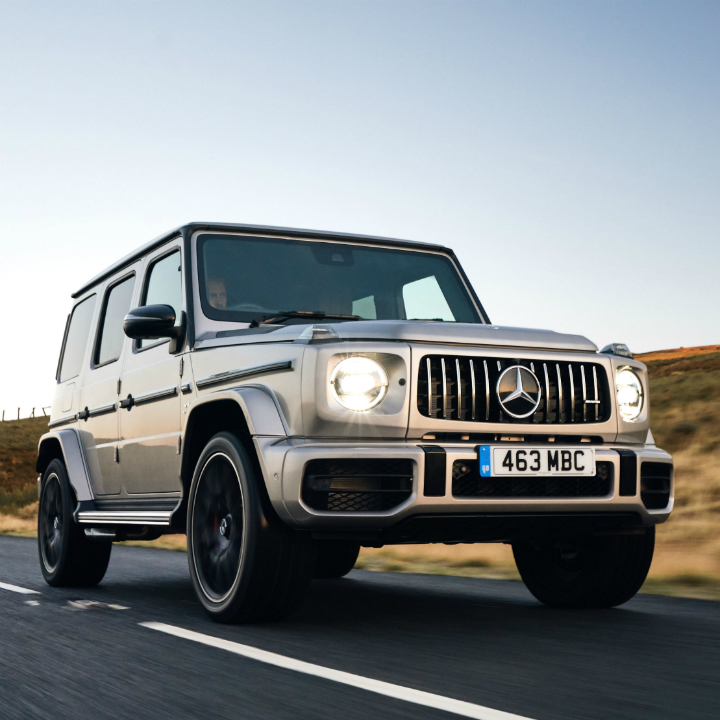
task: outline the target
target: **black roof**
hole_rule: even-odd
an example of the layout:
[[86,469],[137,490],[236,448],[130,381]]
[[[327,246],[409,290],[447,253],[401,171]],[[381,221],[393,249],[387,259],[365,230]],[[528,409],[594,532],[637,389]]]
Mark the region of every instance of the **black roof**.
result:
[[72,298],[77,298],[93,287],[118,271],[131,264],[152,250],[179,236],[188,237],[193,233],[200,230],[235,232],[250,232],[260,235],[282,235],[288,237],[297,237],[326,240],[351,240],[371,244],[439,250],[454,255],[450,249],[438,244],[433,244],[375,236],[335,232],[260,225],[206,222],[192,222],[176,228],[157,237],[111,265],[72,294]]

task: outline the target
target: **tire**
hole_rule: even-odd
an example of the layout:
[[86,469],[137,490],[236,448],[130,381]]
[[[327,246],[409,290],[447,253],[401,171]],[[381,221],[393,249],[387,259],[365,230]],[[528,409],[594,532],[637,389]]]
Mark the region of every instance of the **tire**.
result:
[[341,578],[348,574],[353,568],[357,560],[360,550],[359,543],[344,541],[317,541],[317,556],[314,574],[314,578]]
[[608,608],[620,605],[628,601],[638,592],[646,578],[652,561],[655,541],[655,526],[635,535],[594,536],[564,541],[545,541],[534,543],[518,543],[513,545],[513,552],[518,570],[526,586],[539,601],[551,607],[566,608]]
[[221,431],[209,441],[197,463],[188,499],[187,538],[189,568],[196,594],[207,614],[215,621],[225,623],[245,623],[280,619],[300,607],[309,587],[315,564],[315,544],[309,535],[291,530],[280,521],[272,510],[260,484],[263,480],[256,471],[246,451],[235,436]]
[[85,536],[83,528],[74,522],[75,495],[70,485],[65,466],[59,459],[54,459],[43,473],[38,515],[38,548],[41,569],[47,584],[57,587],[87,587],[97,585],[103,579],[109,563],[112,547],[112,542],[91,540]]

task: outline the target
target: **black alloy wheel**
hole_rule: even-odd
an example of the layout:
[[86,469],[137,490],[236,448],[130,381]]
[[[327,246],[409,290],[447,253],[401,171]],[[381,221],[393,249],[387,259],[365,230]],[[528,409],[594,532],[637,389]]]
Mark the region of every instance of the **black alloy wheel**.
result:
[[217,622],[249,622],[278,619],[287,615],[302,603],[311,580],[315,564],[315,543],[308,534],[292,530],[282,523],[271,507],[259,468],[236,436],[228,432],[220,432],[210,440],[197,462],[188,498],[187,536],[189,569],[197,597],[210,617]]
[[103,579],[108,566],[112,548],[112,542],[93,540],[86,537],[83,528],[76,524],[72,516],[75,505],[75,496],[70,484],[64,464],[58,458],[50,462],[42,478],[38,517],[38,546],[41,569],[46,582],[53,586],[94,586]]
[[228,596],[238,575],[243,547],[243,499],[241,485],[231,459],[224,452],[217,452],[208,459],[201,471],[194,499],[192,524],[193,542],[196,568],[201,589],[212,602],[219,602]]
[[49,573],[55,572],[61,560],[62,538],[62,533],[65,523],[60,482],[57,475],[54,471],[47,479],[45,489],[39,509],[39,530],[38,535],[40,547],[41,559],[46,569]]
[[518,570],[526,586],[539,601],[549,606],[561,608],[611,608],[627,602],[639,591],[647,576],[653,557],[656,527],[640,528],[635,534],[554,539],[513,544],[513,552]]

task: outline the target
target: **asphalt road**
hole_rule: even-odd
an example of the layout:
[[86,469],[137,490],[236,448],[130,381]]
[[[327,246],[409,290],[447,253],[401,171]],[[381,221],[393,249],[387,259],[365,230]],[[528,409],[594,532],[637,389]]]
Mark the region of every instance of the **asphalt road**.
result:
[[[557,611],[540,606],[518,582],[354,571],[343,580],[316,581],[306,606],[289,621],[255,626],[220,626],[209,621],[194,598],[184,553],[116,546],[105,581],[95,590],[50,589],[41,578],[35,540],[0,537],[0,582],[39,592],[25,595],[0,587],[0,718],[97,719],[344,718],[410,719],[452,718],[458,715],[262,662],[150,629],[139,623],[158,622],[360,676],[419,690],[536,720],[720,718],[720,603],[642,596],[618,609],[603,611]],[[75,601],[100,601],[104,607],[78,610]]]

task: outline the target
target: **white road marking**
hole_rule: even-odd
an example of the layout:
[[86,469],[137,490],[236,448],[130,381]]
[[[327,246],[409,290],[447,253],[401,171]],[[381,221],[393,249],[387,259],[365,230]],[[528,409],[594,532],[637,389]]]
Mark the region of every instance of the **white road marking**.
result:
[[30,606],[39,606],[40,604],[41,603],[35,600],[28,600],[24,603]]
[[20,587],[18,586],[6,583],[0,582],[0,589],[3,589],[22,594],[42,594],[37,591]]
[[144,622],[139,624],[145,627],[227,651],[255,660],[282,668],[307,674],[401,700],[478,720],[530,720],[529,718],[434,694],[328,668],[245,645],[158,622]]

